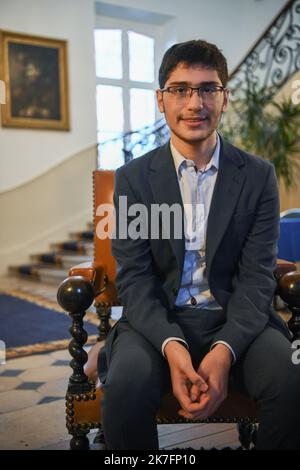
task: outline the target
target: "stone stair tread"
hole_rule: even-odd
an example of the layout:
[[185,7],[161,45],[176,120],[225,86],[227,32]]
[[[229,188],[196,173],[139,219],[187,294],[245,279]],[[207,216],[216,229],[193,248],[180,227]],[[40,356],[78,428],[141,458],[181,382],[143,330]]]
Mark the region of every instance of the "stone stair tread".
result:
[[91,230],[85,230],[87,231],[70,232],[70,237],[75,239],[76,240],[83,241],[87,240],[88,241],[93,240],[94,232]]
[[82,256],[90,256],[87,254],[81,253],[77,251],[71,250],[62,250],[57,253],[58,256],[66,256],[64,255],[69,256],[67,255],[73,256],[77,256],[75,255]]
[[65,252],[61,252],[43,253],[39,254],[31,255],[33,259],[41,259],[40,263],[42,263],[52,265],[51,261],[46,261],[42,260],[43,257],[50,260],[51,258],[55,259],[59,261],[63,260],[70,261],[74,260],[74,262],[87,262],[92,260],[92,257],[87,255],[83,255],[77,252],[71,253],[73,252],[67,251]]
[[[64,251],[72,251],[72,248],[72,246],[86,249],[93,246],[93,243],[86,243],[81,240],[79,241],[76,242],[78,243],[70,244],[72,243],[66,244],[68,243],[55,243],[51,244],[51,248],[57,250],[55,251],[59,250],[59,252]],[[73,250],[74,252],[76,249],[75,247],[75,250]]]
[[47,253],[42,253],[32,254],[30,257],[34,263],[43,263],[48,265],[52,265],[59,264],[60,262],[60,260],[61,254],[60,254],[56,252],[51,252]]
[[46,264],[41,264],[43,263],[39,264],[31,264],[15,266],[10,266],[10,270],[19,274],[29,274],[44,273],[46,272],[51,274],[52,275],[56,275],[59,273],[66,273],[67,271],[66,269],[62,268],[58,268],[54,265]]
[[73,255],[69,253],[65,254],[58,254],[59,257],[65,260],[75,259],[79,260],[83,260],[81,262],[93,261],[91,256],[78,254]]
[[53,268],[49,269],[48,267],[39,267],[38,269],[37,267],[37,272],[42,275],[42,274],[46,274],[48,275],[55,276],[66,275],[67,271],[64,269],[57,269]]

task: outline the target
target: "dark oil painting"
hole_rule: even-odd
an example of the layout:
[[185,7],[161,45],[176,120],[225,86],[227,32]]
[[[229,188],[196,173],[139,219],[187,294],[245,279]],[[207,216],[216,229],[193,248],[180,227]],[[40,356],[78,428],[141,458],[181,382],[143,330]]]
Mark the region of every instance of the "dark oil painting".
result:
[[11,105],[11,117],[47,120],[61,120],[60,98],[59,61],[59,51],[57,48],[26,44],[14,42],[9,42],[8,47]]

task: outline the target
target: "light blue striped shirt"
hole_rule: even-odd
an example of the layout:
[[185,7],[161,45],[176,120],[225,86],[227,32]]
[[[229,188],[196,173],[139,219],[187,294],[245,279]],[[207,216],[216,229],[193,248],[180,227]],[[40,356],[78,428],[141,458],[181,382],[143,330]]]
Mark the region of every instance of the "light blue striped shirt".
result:
[[[180,288],[175,303],[178,306],[193,306],[197,308],[216,309],[221,309],[220,305],[216,301],[210,291],[206,276],[206,254],[205,250],[206,240],[207,222],[214,188],[217,176],[219,166],[220,140],[217,133],[217,141],[216,146],[210,161],[203,169],[195,169],[195,161],[184,158],[171,143],[171,150],[176,170],[184,208],[185,250],[184,264]],[[198,205],[198,218],[196,207]],[[190,238],[192,233],[195,238]]]

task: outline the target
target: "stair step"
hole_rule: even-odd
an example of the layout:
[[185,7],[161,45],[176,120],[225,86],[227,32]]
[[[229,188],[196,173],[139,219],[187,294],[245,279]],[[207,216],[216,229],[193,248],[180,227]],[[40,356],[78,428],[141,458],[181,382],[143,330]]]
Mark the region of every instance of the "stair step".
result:
[[47,283],[56,284],[58,285],[61,282],[66,278],[68,277],[68,271],[64,269],[56,269],[38,268],[37,270],[40,281]]
[[37,253],[30,256],[31,263],[25,264],[18,266],[10,266],[9,269],[10,274],[25,280],[40,282],[47,284],[57,285],[67,277],[70,268],[79,264],[92,261],[94,256],[93,229],[93,222],[88,222],[86,230],[79,232],[72,233],[70,239],[59,243],[53,243],[49,245],[51,250],[47,253]]
[[32,265],[11,266],[9,269],[10,273],[19,277],[23,277],[25,279],[39,280],[39,281],[52,284],[57,284],[57,285],[67,277],[68,277],[68,269],[60,268],[62,269],[57,268],[54,266],[42,264],[38,265],[32,264]]
[[74,240],[72,241],[68,241],[60,243],[55,243],[50,245],[51,248],[58,251],[63,252],[63,254],[70,252],[75,253],[73,254],[77,253],[88,256],[93,256],[94,247],[93,243],[88,242],[84,241],[78,241]]
[[75,238],[76,240],[80,240],[93,241],[94,234],[93,230],[87,230],[89,231],[74,232],[70,233],[71,238]]
[[71,267],[81,263],[90,262],[92,261],[93,257],[84,255],[74,254],[76,255],[68,254],[61,254],[63,255],[58,255],[60,256],[62,268],[69,270]]
[[92,261],[93,258],[90,256],[82,255],[78,253],[73,254],[69,252],[65,254],[56,252],[52,253],[49,253],[32,255],[31,258],[34,263],[41,265],[44,267],[54,268],[69,269],[73,266],[78,264]]
[[59,254],[55,252],[51,253],[49,253],[37,254],[31,255],[31,260],[35,263],[41,263],[51,265],[58,267],[62,267],[61,259]]
[[38,279],[39,277],[36,265],[23,265],[19,266],[9,266],[9,270],[10,274],[19,276],[19,275],[23,276],[30,277],[33,279]]

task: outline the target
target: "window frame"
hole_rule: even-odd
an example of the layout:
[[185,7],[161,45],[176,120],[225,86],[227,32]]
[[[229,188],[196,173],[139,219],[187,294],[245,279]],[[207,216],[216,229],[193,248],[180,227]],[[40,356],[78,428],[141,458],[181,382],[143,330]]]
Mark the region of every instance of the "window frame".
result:
[[[155,91],[157,88],[156,76],[157,78],[157,51],[159,35],[159,28],[154,25],[139,24],[137,23],[123,20],[121,21],[113,18],[103,17],[98,17],[96,23],[95,30],[100,29],[118,29],[122,31],[121,37],[122,45],[122,61],[123,79],[116,79],[96,76],[96,86],[101,85],[120,86],[123,90],[123,133],[125,133],[136,129],[131,129],[130,122],[130,89],[135,88],[146,89]],[[149,37],[154,40],[154,81],[150,83],[146,82],[130,80],[129,75],[129,40],[128,33],[129,31]],[[155,107],[155,121],[157,121],[160,117],[156,104]],[[97,122],[97,136],[99,131]]]

